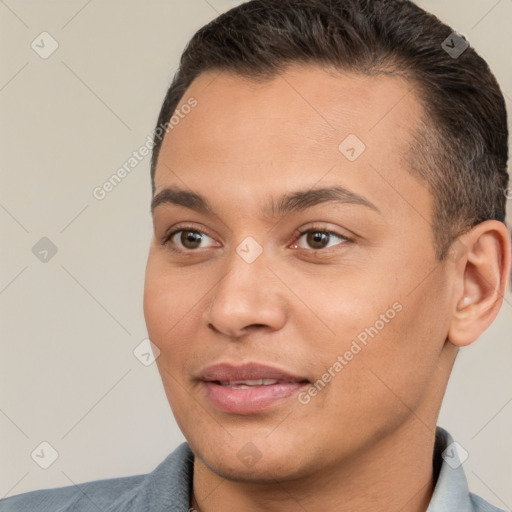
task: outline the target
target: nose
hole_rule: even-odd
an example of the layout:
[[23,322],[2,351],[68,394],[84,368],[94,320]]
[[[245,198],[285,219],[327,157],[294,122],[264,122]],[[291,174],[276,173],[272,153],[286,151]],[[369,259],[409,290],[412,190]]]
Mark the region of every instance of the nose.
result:
[[284,326],[287,316],[287,310],[283,286],[277,277],[267,266],[267,260],[264,253],[251,263],[247,262],[234,251],[223,268],[224,274],[215,287],[211,296],[210,303],[205,309],[204,318],[209,328],[228,337],[237,339],[254,330],[279,330]]

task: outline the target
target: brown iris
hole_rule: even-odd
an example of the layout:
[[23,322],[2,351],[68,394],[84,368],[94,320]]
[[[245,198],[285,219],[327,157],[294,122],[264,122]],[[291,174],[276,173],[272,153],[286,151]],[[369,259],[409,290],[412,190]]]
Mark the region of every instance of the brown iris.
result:
[[313,248],[317,249],[321,249],[325,247],[329,240],[330,236],[328,233],[321,232],[317,231],[309,231],[306,236],[308,245]]
[[182,230],[180,237],[180,241],[186,249],[193,249],[197,248],[200,244],[203,237],[201,233],[195,231],[187,230]]

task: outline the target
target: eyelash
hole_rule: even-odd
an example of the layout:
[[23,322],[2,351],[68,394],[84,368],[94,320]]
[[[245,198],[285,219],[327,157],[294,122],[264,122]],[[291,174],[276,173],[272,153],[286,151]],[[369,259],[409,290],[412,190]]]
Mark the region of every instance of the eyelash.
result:
[[[191,226],[183,225],[178,225],[174,230],[164,235],[161,241],[161,245],[166,246],[173,252],[183,254],[197,252],[199,249],[178,249],[172,245],[171,240],[177,234],[184,231],[189,231],[194,233],[203,234],[211,238],[206,232],[197,229]],[[297,244],[299,239],[305,234],[313,232],[314,233],[321,233],[341,239],[341,243],[335,245],[335,247],[342,245],[349,242],[353,242],[353,240],[336,232],[322,228],[313,226],[306,229],[302,228],[298,228],[296,231],[296,237],[293,244]],[[299,249],[317,253],[321,251],[323,252],[327,252],[333,248],[313,249],[307,249],[299,248]]]

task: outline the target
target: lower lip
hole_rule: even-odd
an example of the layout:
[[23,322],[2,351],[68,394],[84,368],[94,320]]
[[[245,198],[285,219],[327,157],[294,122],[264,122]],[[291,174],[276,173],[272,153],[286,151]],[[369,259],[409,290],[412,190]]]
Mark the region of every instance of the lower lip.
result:
[[248,389],[235,389],[211,382],[202,381],[202,385],[206,388],[208,398],[215,407],[225,412],[240,414],[250,414],[260,412],[281,400],[297,394],[301,388],[307,385],[307,383],[280,383],[264,386],[255,386]]

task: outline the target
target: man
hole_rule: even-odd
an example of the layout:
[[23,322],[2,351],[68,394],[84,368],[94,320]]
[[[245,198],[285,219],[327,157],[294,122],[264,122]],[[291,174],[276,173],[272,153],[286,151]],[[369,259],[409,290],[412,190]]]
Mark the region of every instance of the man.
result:
[[198,31],[186,48],[178,72],[166,96],[155,132],[152,167],[154,235],[147,264],[144,307],[149,336],[160,352],[157,363],[171,408],[186,439],[153,473],[25,494],[1,501],[2,510],[117,511],[398,511],[499,511],[470,492],[450,434],[435,426],[441,403],[458,348],[472,344],[491,323],[501,307],[510,271],[511,253],[509,233],[504,221],[507,185],[507,124],[503,95],[485,62],[451,29],[410,2],[397,0],[254,0],[229,11]]

